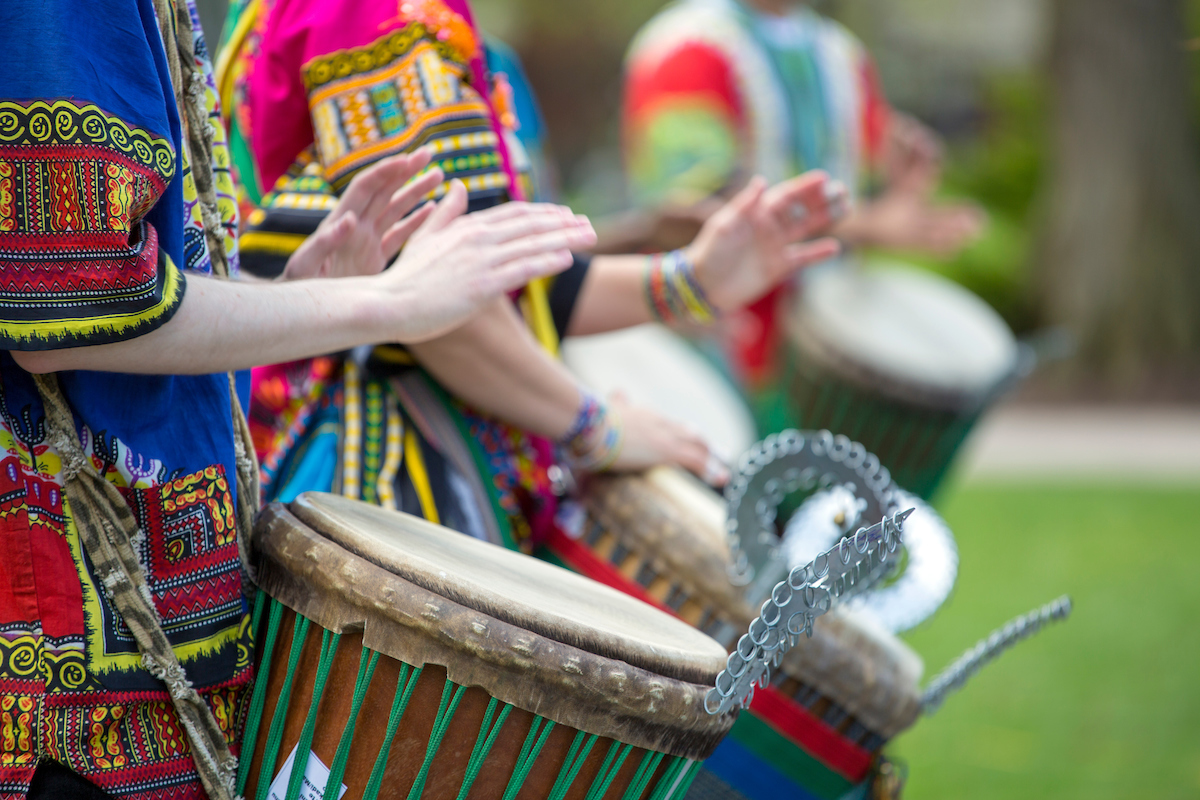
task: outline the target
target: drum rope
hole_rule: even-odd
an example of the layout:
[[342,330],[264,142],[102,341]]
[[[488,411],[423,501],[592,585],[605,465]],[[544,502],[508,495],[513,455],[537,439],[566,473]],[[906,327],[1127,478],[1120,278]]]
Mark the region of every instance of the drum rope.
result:
[[430,767],[442,742],[461,700],[465,687],[456,684],[447,678],[444,686],[441,700],[428,741],[424,759],[408,795],[408,800],[419,800],[424,789]]
[[[413,668],[410,664],[402,663],[397,683],[397,689],[388,721],[384,741],[389,743],[393,741],[400,722],[424,668]],[[379,753],[363,794],[364,800],[377,800],[390,752],[391,747],[382,747]],[[399,689],[403,684],[403,690]]]
[[665,800],[670,791],[677,785],[680,774],[686,766],[689,760],[683,757],[674,757],[661,778],[657,783],[651,795],[649,800]]
[[[270,671],[273,652],[282,616],[283,605],[272,599],[270,603],[270,611],[265,639],[259,647],[263,657],[258,668],[257,676],[246,721],[243,727],[243,742],[256,742],[265,704],[267,685],[266,677]],[[243,796],[249,776],[251,757],[240,759],[237,776],[236,791],[239,796]],[[262,607],[257,598],[253,626],[257,635],[259,629],[258,623],[262,612]],[[267,597],[265,592],[258,592],[258,599]]]
[[643,794],[658,766],[665,754],[661,752],[647,750],[633,779],[623,795],[621,800],[638,800]]
[[535,716],[521,750],[512,776],[501,800],[513,800],[523,786],[526,779],[555,725],[555,721],[539,716]]
[[578,730],[553,786],[546,800],[562,800],[573,783],[578,773],[598,739],[596,734],[586,734],[583,730]]
[[352,698],[352,705],[330,768],[329,778],[323,791],[322,797],[335,797],[336,793],[330,794],[330,787],[339,787],[347,767],[351,744],[356,731],[357,721],[379,657],[379,653],[363,646],[359,664],[359,669]]
[[334,658],[342,635],[324,629],[322,633],[321,649],[311,702],[299,740],[296,746],[296,753],[284,800],[298,800],[301,788],[308,766],[307,755],[311,750],[317,715]]
[[584,800],[601,800],[607,792],[612,782],[621,769],[634,746],[627,744],[623,744],[619,741],[614,740],[610,746],[609,751]]
[[500,701],[494,697],[488,703],[475,745],[472,751],[462,785],[458,794],[456,800],[465,800],[494,744],[500,730],[506,721],[513,707],[506,703],[499,713],[494,725],[492,721],[495,715],[495,710]]
[[310,622],[306,617],[298,615],[294,618],[292,644],[284,680],[269,729],[258,781],[256,800],[266,800],[269,790],[271,776],[281,745],[283,732],[291,697],[291,689]]

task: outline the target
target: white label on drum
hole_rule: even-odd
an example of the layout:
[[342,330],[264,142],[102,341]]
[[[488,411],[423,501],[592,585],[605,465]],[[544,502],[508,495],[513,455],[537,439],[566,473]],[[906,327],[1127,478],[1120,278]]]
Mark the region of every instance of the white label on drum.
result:
[[[298,794],[298,800],[323,800],[323,791],[328,781],[331,770],[310,750],[304,776]],[[296,746],[272,782],[267,796],[269,800],[285,800],[296,754]],[[337,795],[338,800],[346,793],[348,788],[343,782]]]

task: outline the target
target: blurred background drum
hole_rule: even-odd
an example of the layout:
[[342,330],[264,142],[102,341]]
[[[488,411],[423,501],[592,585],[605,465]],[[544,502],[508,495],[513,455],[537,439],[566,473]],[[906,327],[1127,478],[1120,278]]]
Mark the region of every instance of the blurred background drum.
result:
[[789,316],[781,388],[798,427],[827,429],[859,442],[880,459],[898,485],[926,500],[934,494],[968,433],[984,411],[1033,366],[1032,352],[1018,343],[1004,321],[985,302],[958,285],[927,272],[902,267],[864,268],[837,265],[809,270]]
[[[906,645],[868,619],[844,610],[818,619],[812,639],[803,640],[786,657],[771,686],[759,688],[749,709],[741,713],[731,732],[705,764],[690,795],[695,800],[770,800],[817,797],[833,800],[874,783],[883,744],[918,719],[922,662]],[[584,487],[586,522],[574,537],[557,531],[547,544],[551,559],[681,617],[732,649],[757,613],[729,578],[732,562],[725,534],[726,509],[717,494],[680,471],[660,467],[643,475],[598,476]]]
[[725,649],[697,630],[611,589],[539,561],[408,516],[332,495],[310,494],[267,508],[254,532],[260,590],[255,607],[259,670],[248,719],[237,793],[250,797],[296,798],[303,783],[309,796],[358,798],[530,800],[677,800],[734,721],[732,715],[709,716],[702,699],[725,664]]
[[586,385],[604,397],[621,390],[631,402],[651,409],[700,433],[723,459],[733,461],[758,439],[752,414],[737,389],[708,361],[682,337],[661,325],[649,324],[617,332],[585,337],[570,337],[563,342],[563,358],[568,367]]

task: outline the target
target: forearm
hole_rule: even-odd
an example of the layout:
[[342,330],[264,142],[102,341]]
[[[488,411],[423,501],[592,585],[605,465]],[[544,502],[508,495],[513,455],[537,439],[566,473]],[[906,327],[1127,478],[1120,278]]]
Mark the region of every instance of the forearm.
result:
[[410,350],[422,364],[446,389],[478,410],[491,414],[519,428],[553,439],[561,437],[571,426],[582,400],[577,382],[564,367],[537,344],[509,301],[502,299],[494,302],[463,326],[437,339],[411,346]]
[[646,256],[627,255],[623,256],[598,256],[593,259],[575,305],[567,333],[574,336],[591,335],[625,328],[654,321],[644,287],[646,263]]
[[388,299],[371,279],[348,278],[336,281],[305,280],[286,283],[228,282],[189,276],[186,293],[173,317],[153,333],[113,344],[46,351],[12,352],[15,359],[23,368],[36,373],[79,369],[146,374],[207,374],[293,360],[388,339],[384,305],[394,303],[392,313],[411,300],[402,296]]

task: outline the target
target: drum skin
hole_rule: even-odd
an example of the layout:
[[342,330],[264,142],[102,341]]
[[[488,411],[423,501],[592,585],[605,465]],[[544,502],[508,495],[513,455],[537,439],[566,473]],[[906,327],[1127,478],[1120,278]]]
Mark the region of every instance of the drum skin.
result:
[[895,483],[925,500],[937,490],[956,453],[983,411],[1011,385],[1026,366],[1021,349],[1000,316],[972,293],[938,276],[905,267],[863,269],[852,265],[840,265],[807,273],[804,285],[788,314],[780,385],[798,427],[829,430],[861,443],[890,470]]
[[[724,663],[724,650],[672,618],[570,574],[533,560],[403,515],[324,495],[302,495],[289,509],[277,504],[267,507],[256,526],[254,543],[259,585],[272,611],[257,614],[262,712],[249,759],[245,797],[258,797],[308,730],[309,748],[327,768],[333,763],[346,730],[349,744],[344,775],[348,800],[362,796],[382,750],[388,754],[377,797],[405,799],[421,774],[424,800],[504,797],[533,724],[547,734],[515,798],[581,800],[609,778],[601,797],[618,798],[639,777],[637,799],[680,797],[695,760],[705,758],[732,726],[733,716],[713,717],[702,709],[707,685],[660,674],[630,661],[651,664],[657,656],[697,644],[678,671],[707,681]],[[555,604],[550,589],[573,585],[586,602],[599,606],[596,636],[568,610],[537,632],[472,607],[469,581],[455,582],[453,560],[460,544],[473,551],[461,559],[480,558],[480,547],[535,565],[526,578],[531,599],[545,586],[544,605]],[[388,539],[361,534],[366,525],[375,524],[422,528],[412,535],[446,545],[447,560],[432,550],[427,564],[387,545]],[[631,614],[641,614],[644,631],[662,626],[667,647],[660,655],[634,644],[625,654],[606,632]],[[404,679],[418,674],[392,739],[387,740],[388,719]],[[469,764],[501,708],[503,728],[475,766],[478,773],[464,789]],[[461,590],[455,600],[398,575],[388,562],[401,562],[422,582]],[[356,688],[367,663],[375,669],[359,695],[360,711],[351,723]],[[357,519],[345,513],[347,502],[364,511]],[[314,689],[322,689],[313,712]],[[489,599],[502,599],[503,587]],[[335,531],[339,519],[350,521]]]
[[[767,773],[781,761],[796,766],[789,782],[773,783],[768,795],[789,786],[821,786],[820,796],[837,797],[865,779],[883,742],[912,725],[920,711],[921,659],[891,634],[852,613],[836,611],[818,620],[812,638],[801,641],[786,657],[771,686],[758,689],[749,713],[744,713],[705,767],[745,773],[744,764],[761,762]],[[553,554],[571,567],[669,610],[706,631],[730,650],[756,614],[728,579],[729,552],[721,528],[720,500],[712,493],[661,467],[644,475],[600,476],[587,485],[584,498],[589,520],[578,541],[558,534],[549,544]],[[738,786],[749,797],[756,792]]]

